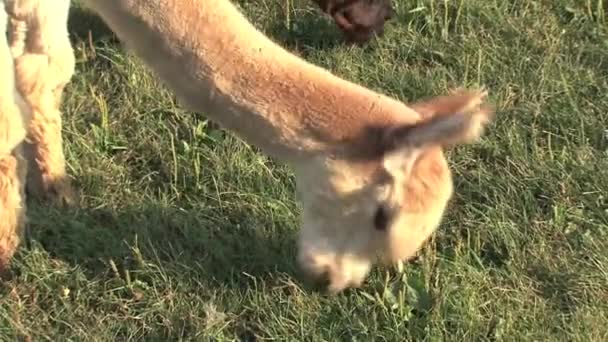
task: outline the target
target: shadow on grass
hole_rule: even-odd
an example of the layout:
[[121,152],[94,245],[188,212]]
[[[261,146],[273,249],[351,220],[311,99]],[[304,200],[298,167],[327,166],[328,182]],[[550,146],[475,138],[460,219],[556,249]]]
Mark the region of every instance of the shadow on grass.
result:
[[82,42],[95,43],[108,40],[114,42],[118,42],[117,38],[114,34],[98,15],[87,9],[80,6],[71,6],[68,21],[69,32],[73,43]]
[[270,217],[262,217],[247,210],[228,210],[220,213],[214,212],[212,219],[195,209],[191,210],[155,206],[124,208],[119,211],[89,208],[70,210],[51,209],[34,204],[29,211],[30,240],[41,246],[52,257],[82,268],[88,277],[115,276],[114,263],[120,274],[124,276],[125,271],[147,273],[161,272],[173,277],[206,285],[243,289],[248,287],[251,277],[261,278],[282,273],[299,280],[295,263],[295,233],[286,227],[274,227]]
[[[267,33],[269,37],[290,50],[312,49],[319,50],[330,49],[344,44],[343,36],[334,23],[329,19],[324,17],[322,13],[314,11],[295,18],[288,28],[283,21],[273,21]],[[68,25],[70,34],[74,43],[79,42],[93,43],[93,44],[105,41],[109,41],[115,43],[119,42],[116,36],[97,14],[87,9],[80,6],[71,6]]]
[[285,49],[298,51],[309,50],[328,50],[345,44],[342,35],[332,22],[318,13],[312,12],[295,18],[289,27],[282,21],[274,21],[266,32],[270,38],[282,45]]
[[[208,284],[210,282],[242,288],[248,281],[243,272],[255,277],[263,277],[269,273],[284,273],[299,279],[295,265],[295,232],[282,226],[283,235],[263,228],[275,226],[271,217],[263,217],[245,209],[231,209],[227,212],[207,217],[193,209],[183,210],[178,208],[152,206],[123,208],[119,211],[81,207],[77,210],[61,210],[33,204],[29,209],[31,239],[42,246],[52,257],[82,267],[89,276],[95,277],[111,271],[114,263],[119,269],[119,273],[141,267],[141,263],[155,264],[161,269]],[[317,50],[330,49],[343,44],[343,37],[333,22],[317,12],[311,12],[296,18],[289,28],[280,22],[275,22],[269,29],[268,35],[290,50]],[[116,36],[94,12],[80,6],[71,6],[69,18],[69,31],[73,42],[95,46],[107,43],[118,43]],[[104,68],[111,68],[111,62],[90,60],[85,63],[102,63]]]
[[528,276],[537,283],[536,293],[546,300],[557,310],[566,315],[574,315],[578,309],[578,305],[576,300],[572,295],[576,282],[572,275],[566,272],[555,272],[542,265],[538,265],[528,269]]

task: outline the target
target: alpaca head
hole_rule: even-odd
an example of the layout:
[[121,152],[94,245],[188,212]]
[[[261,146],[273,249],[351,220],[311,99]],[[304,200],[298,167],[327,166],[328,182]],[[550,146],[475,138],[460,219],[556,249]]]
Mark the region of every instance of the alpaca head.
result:
[[471,106],[471,102],[480,103],[480,98],[486,95],[480,95],[462,95],[439,99],[418,110],[434,112],[445,111],[456,114],[437,115],[433,118],[406,127],[385,129],[379,134],[371,134],[367,137],[369,154],[366,158],[354,157],[350,152],[319,155],[295,167],[299,197],[303,205],[302,225],[298,243],[298,262],[305,275],[314,280],[327,282],[328,291],[335,293],[349,287],[357,287],[362,283],[375,261],[391,263],[410,258],[437,228],[453,191],[451,174],[442,150],[444,146],[473,141],[481,135],[483,126],[489,121],[491,111],[479,106]]
[[363,44],[370,40],[374,36],[382,36],[384,32],[384,28],[385,22],[391,19],[394,13],[394,10],[391,4],[391,0],[316,0],[323,11],[332,16],[336,24],[343,33],[347,41],[351,43]]

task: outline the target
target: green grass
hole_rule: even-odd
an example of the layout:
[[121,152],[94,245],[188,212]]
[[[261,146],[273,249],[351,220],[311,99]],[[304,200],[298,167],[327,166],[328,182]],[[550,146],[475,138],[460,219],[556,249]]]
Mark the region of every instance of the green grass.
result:
[[30,213],[30,239],[17,256],[11,269],[12,277],[0,285],[0,341],[45,341],[204,340],[407,341],[607,341],[608,333],[608,53],[607,2],[600,0],[503,1],[493,0],[394,0],[398,15],[388,26],[386,36],[363,49],[342,46],[334,24],[316,14],[315,6],[307,1],[263,0],[240,3],[255,24],[291,50],[341,76],[407,101],[444,93],[452,87],[486,84],[498,109],[497,119],[479,144],[457,148],[447,154],[455,174],[456,193],[442,226],[418,258],[401,269],[376,268],[363,288],[328,297],[303,287],[295,269],[294,250],[300,210],[294,198],[294,179],[290,170],[259,153],[256,149],[210,125],[203,113],[186,112],[134,57],[128,56],[98,19],[75,7],[70,23],[77,56],[77,72],[66,92],[64,126],[69,171],[81,192],[80,208],[65,210],[32,203]]

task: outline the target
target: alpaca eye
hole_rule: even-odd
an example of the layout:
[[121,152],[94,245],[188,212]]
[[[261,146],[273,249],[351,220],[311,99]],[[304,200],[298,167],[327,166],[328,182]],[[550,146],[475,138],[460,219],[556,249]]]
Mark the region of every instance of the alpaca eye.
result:
[[386,230],[389,222],[389,214],[386,208],[382,206],[380,206],[376,211],[375,215],[374,216],[374,226],[376,230],[380,230],[382,231]]

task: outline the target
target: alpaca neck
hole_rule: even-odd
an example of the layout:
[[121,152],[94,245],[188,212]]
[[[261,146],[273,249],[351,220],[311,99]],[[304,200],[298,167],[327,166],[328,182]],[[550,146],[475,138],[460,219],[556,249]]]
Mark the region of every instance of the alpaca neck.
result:
[[387,109],[397,110],[407,116],[418,117],[415,112],[398,102],[341,79],[285,51],[252,26],[229,0],[183,0],[175,1],[113,0],[89,0],[91,7],[100,14],[118,36],[163,79],[182,101],[192,109],[203,113],[216,122],[273,156],[286,159],[293,155],[316,153],[338,143],[345,143],[364,134],[365,128],[377,121],[392,121]]

